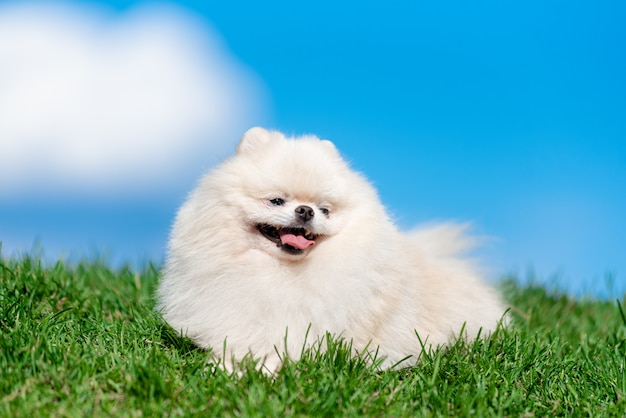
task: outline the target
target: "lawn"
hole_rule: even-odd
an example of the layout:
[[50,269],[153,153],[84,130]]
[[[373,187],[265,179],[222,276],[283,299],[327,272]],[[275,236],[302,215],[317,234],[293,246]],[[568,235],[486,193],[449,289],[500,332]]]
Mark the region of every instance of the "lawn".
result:
[[289,362],[273,379],[258,372],[251,365],[232,376],[212,366],[209,355],[168,328],[153,311],[153,292],[158,279],[158,267],[149,266],[137,273],[126,267],[115,271],[102,262],[46,265],[36,258],[25,257],[18,259],[0,259],[0,416],[15,417],[54,416],[347,416],[624,416],[626,409],[626,324],[624,299],[604,301],[588,299],[577,300],[539,286],[520,286],[510,279],[502,282],[502,289],[512,308],[513,325],[486,340],[468,344],[462,343],[424,355],[417,367],[395,371],[379,371],[360,359],[347,356],[346,342],[330,340],[327,352],[311,349],[299,362]]

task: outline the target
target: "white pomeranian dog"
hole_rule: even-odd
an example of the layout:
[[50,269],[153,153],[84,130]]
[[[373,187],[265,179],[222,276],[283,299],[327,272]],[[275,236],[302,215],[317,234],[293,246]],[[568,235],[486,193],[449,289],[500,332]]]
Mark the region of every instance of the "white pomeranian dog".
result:
[[400,233],[390,219],[375,190],[363,176],[351,169],[331,142],[311,136],[290,139],[279,133],[253,127],[242,138],[235,155],[208,173],[179,210],[170,237],[169,252],[158,289],[158,309],[173,328],[213,353],[227,369],[247,356],[253,356],[266,371],[276,372],[286,355],[295,360],[305,347],[321,340],[328,333],[351,342],[353,350],[363,355],[377,354],[383,368],[414,364],[423,348],[443,345],[458,337],[471,339],[494,331],[505,311],[499,295],[482,281],[470,262],[460,256],[470,242],[463,234],[464,226],[445,224],[406,234]]

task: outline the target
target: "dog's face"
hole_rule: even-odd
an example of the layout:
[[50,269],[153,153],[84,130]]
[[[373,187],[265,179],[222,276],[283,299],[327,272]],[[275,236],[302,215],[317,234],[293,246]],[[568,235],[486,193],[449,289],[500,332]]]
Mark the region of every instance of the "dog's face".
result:
[[312,137],[295,140],[287,140],[281,134],[254,128],[244,136],[238,148],[236,157],[231,161],[231,171],[239,178],[233,194],[251,245],[281,259],[296,261],[302,259],[341,232],[354,203],[350,197],[356,190],[351,190],[350,181],[355,176],[341,158],[332,143]]
[[269,241],[270,247],[275,246],[278,250],[292,257],[301,256],[308,252],[321,240],[332,235],[333,231],[330,209],[327,204],[315,204],[294,199],[279,197],[265,199],[266,213],[262,214],[262,219],[255,226],[262,237]]

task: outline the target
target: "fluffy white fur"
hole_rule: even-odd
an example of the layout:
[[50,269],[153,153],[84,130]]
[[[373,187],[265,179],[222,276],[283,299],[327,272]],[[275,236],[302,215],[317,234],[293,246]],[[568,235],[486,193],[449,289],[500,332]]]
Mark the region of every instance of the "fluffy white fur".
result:
[[[244,135],[234,155],[205,176],[178,212],[171,234],[169,252],[158,291],[158,309],[172,327],[193,339],[199,346],[212,349],[215,357],[238,361],[250,353],[270,371],[278,369],[284,352],[296,359],[304,345],[324,336],[326,332],[351,340],[355,351],[375,351],[384,358],[383,367],[389,367],[410,356],[402,365],[414,364],[422,348],[416,334],[430,346],[445,344],[457,337],[465,323],[465,336],[475,338],[482,327],[483,336],[494,329],[505,311],[497,293],[481,281],[471,264],[458,255],[471,243],[463,234],[463,226],[444,224],[402,235],[391,222],[373,187],[359,174],[351,170],[331,142],[311,136],[289,139],[280,133],[254,127]],[[307,237],[316,236],[315,245],[302,250],[275,242],[262,234],[258,225],[306,228]],[[295,212],[303,205],[313,210],[313,217],[305,221]]]

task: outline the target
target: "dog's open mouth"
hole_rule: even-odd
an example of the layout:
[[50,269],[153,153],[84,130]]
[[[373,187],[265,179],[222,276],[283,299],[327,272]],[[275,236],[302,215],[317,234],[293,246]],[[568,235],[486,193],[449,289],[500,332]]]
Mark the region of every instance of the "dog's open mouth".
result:
[[284,251],[285,251],[291,254],[300,254],[306,249],[315,245],[315,240],[317,239],[317,235],[304,228],[280,227],[276,227],[266,224],[258,224],[257,227],[259,231],[264,237],[273,242]]

